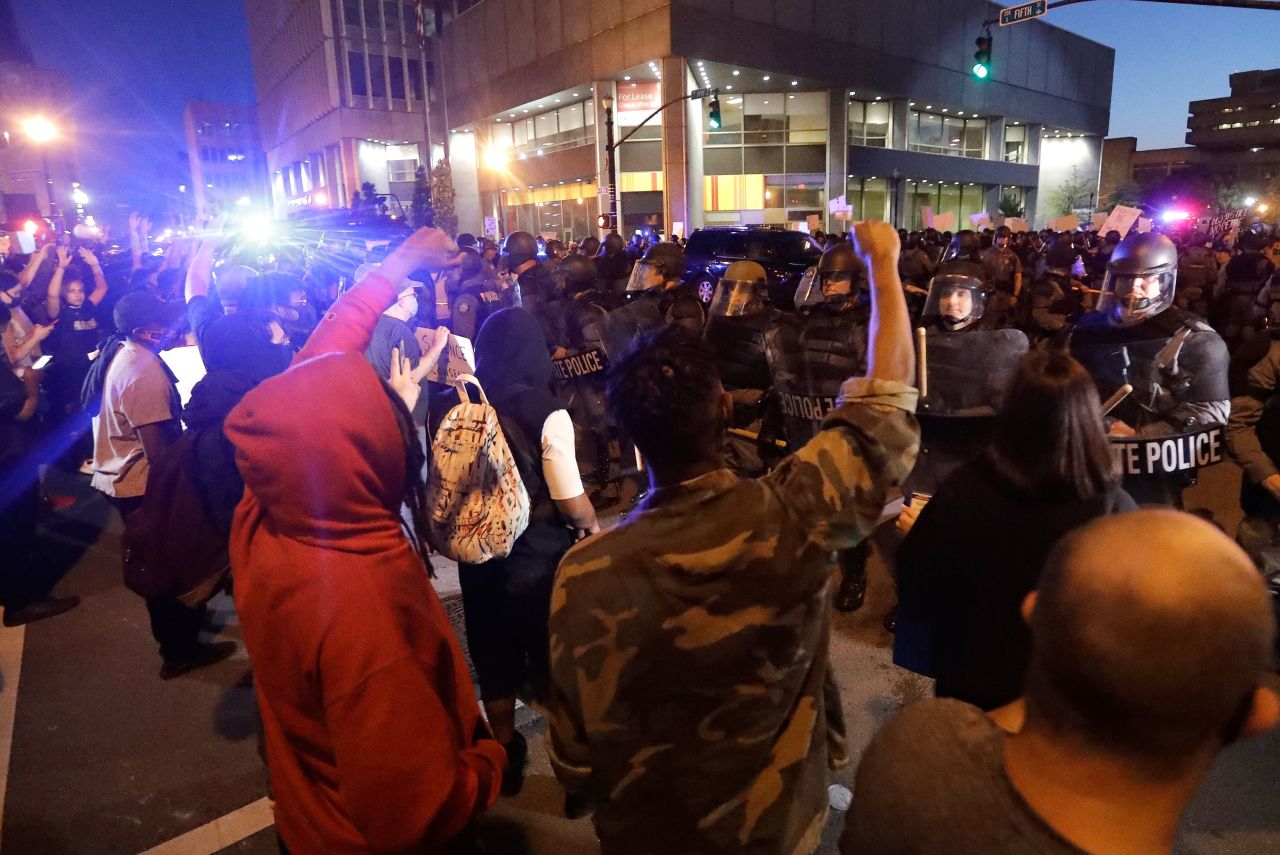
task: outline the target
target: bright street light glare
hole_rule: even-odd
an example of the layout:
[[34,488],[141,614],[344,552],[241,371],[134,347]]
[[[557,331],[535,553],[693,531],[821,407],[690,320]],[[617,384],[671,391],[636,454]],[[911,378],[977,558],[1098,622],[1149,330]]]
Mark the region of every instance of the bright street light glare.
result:
[[243,196],[235,201],[236,206],[241,207],[248,207],[252,203],[251,199],[247,196]]
[[484,153],[484,161],[486,166],[491,170],[500,171],[505,169],[508,163],[506,153],[501,147],[495,146],[489,146]]
[[23,124],[23,131],[30,140],[38,144],[42,144],[57,138],[58,132],[52,122],[40,115],[26,120]]
[[90,198],[84,190],[76,187],[72,192],[72,198],[74,203],[79,206],[85,206],[89,204]]
[[241,231],[246,238],[262,243],[270,241],[274,236],[277,225],[269,214],[262,212],[253,212],[245,215],[241,221]]
[[1244,199],[1244,204],[1246,207],[1250,207],[1254,206],[1257,202],[1256,197],[1250,196]]

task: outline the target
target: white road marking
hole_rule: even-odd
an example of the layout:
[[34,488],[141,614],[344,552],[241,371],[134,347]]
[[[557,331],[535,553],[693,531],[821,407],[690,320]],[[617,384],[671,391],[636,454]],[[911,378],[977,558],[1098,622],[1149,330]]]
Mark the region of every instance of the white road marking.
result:
[[145,855],[212,855],[273,825],[274,821],[270,799],[263,798],[140,854]]
[[2,830],[4,806],[13,740],[17,698],[25,637],[25,626],[6,628],[0,626],[0,679],[4,680],[0,691],[0,830]]

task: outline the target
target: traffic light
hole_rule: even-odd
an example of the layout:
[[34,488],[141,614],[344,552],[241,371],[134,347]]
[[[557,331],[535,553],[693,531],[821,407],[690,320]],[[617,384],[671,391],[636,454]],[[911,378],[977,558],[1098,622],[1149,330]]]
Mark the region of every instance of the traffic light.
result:
[[709,107],[709,126],[711,130],[719,130],[722,124],[720,103],[718,99],[718,89],[711,99]]
[[612,229],[612,219],[610,214],[606,213],[603,213],[598,216],[597,221],[598,227],[603,230]]
[[981,80],[987,79],[991,72],[991,60],[992,38],[989,31],[985,31],[976,39],[977,50],[974,55],[974,63],[972,70],[975,77]]

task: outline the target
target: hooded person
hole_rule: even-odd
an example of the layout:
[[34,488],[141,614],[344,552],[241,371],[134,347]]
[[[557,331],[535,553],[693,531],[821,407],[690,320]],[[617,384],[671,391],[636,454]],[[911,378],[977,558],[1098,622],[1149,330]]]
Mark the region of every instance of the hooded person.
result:
[[[396,299],[399,282],[413,270],[434,266],[457,247],[440,231],[425,228],[414,234],[328,311],[289,369],[252,389],[228,416],[225,429],[245,482],[245,496],[236,511],[231,546],[237,611],[254,671],[280,836],[291,853],[353,853],[445,850],[496,797],[506,758],[483,724],[465,660],[440,602],[429,582],[417,526],[425,517],[421,471],[425,459],[409,416],[420,380],[401,360],[393,362],[389,384],[362,356],[378,318]],[[400,509],[406,503],[416,524],[407,533]]]
[[506,747],[510,765],[501,790],[505,796],[520,792],[528,749],[524,739],[514,728],[515,696],[527,687],[532,701],[544,702],[549,685],[548,630],[551,590],[559,561],[577,538],[599,530],[594,510],[585,494],[577,464],[573,424],[563,404],[550,393],[553,370],[541,323],[526,310],[516,308],[499,311],[488,319],[476,339],[476,374],[497,414],[530,497],[530,522],[508,556],[477,565],[459,565],[469,653],[475,665],[487,719],[500,742]]

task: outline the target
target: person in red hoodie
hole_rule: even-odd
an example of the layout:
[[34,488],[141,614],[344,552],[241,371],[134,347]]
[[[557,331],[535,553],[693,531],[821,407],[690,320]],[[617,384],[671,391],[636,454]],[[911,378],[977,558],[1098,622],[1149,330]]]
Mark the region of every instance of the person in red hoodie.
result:
[[[287,371],[258,385],[227,417],[225,428],[247,488],[236,512],[231,543],[235,603],[255,675],[280,838],[293,855],[445,851],[497,797],[507,757],[483,721],[464,657],[432,586],[418,536],[402,527],[401,508],[407,494],[413,515],[420,516],[422,452],[404,398],[415,398],[417,385],[404,360],[395,360],[390,385],[377,375],[363,355],[379,315],[394,302],[402,280],[415,269],[448,267],[458,248],[440,231],[424,229],[414,234],[328,312]],[[434,363],[448,338],[440,335],[423,365]]]

